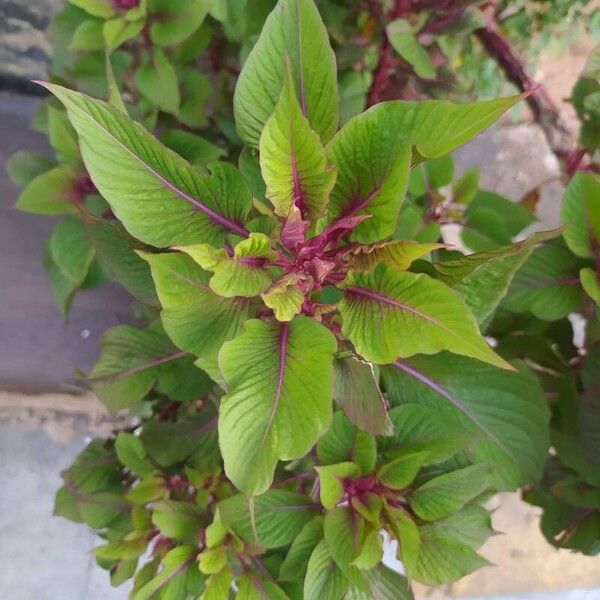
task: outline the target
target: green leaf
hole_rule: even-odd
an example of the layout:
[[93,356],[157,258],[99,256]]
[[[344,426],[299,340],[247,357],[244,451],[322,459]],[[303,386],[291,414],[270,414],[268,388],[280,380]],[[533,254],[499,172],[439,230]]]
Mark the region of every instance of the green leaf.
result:
[[44,250],[43,262],[53,295],[56,303],[66,319],[69,313],[75,293],[80,288],[80,284],[75,283],[66,276],[64,274],[59,267],[54,261],[49,250],[49,243],[47,243]]
[[289,600],[288,595],[275,583],[254,573],[245,575],[237,580],[238,592],[236,596],[236,600]]
[[496,369],[480,362],[443,353],[437,356],[415,357],[406,361],[397,361],[395,367],[385,367],[382,372],[386,390],[392,404],[417,403],[430,407],[441,414],[448,415],[450,426],[454,418],[459,418],[466,434],[472,434],[480,441],[471,452],[475,462],[482,462],[491,466],[490,484],[499,489],[514,489],[523,484],[536,481],[543,469],[549,444],[548,433],[548,409],[543,392],[536,378],[520,363],[518,372],[512,373]]
[[379,387],[378,382],[373,370],[373,366],[353,356],[343,356],[334,360],[333,398],[344,411],[350,421],[360,429],[374,435],[392,435],[393,427],[387,414],[386,401]]
[[209,575],[219,573],[227,564],[227,552],[225,547],[221,545],[214,548],[207,548],[199,554],[198,559],[199,568],[202,573]]
[[560,458],[561,463],[568,467],[576,472],[583,482],[592,485],[596,487],[600,487],[600,472],[596,461],[589,457],[583,445],[579,435],[562,433],[562,432],[554,430],[551,434],[552,447],[555,448],[557,454]]
[[449,516],[463,508],[466,504],[486,491],[489,487],[486,467],[481,465],[474,465],[435,477],[427,482],[412,493],[410,497],[410,506],[420,518],[431,521]]
[[149,600],[159,597],[167,599],[174,598],[186,597],[187,593],[186,587],[187,572],[196,569],[195,560],[197,551],[194,546],[177,546],[168,552],[162,560],[163,569],[147,583],[132,594],[131,600]]
[[560,499],[573,506],[584,508],[595,508],[600,509],[600,489],[587,485],[581,481],[577,476],[568,476],[552,486],[552,492]]
[[145,552],[148,545],[148,538],[146,534],[139,537],[127,540],[119,540],[105,544],[94,549],[94,553],[97,559],[109,561],[128,560],[139,558]]
[[[439,410],[439,408],[421,404],[405,403],[391,409],[389,416],[395,427],[395,436],[381,442],[382,448],[390,458],[402,458],[419,453],[427,453],[419,458],[423,465],[434,464],[447,460],[466,448],[474,442],[474,436],[472,432],[466,431],[457,415],[453,414],[453,410]],[[385,382],[389,383],[386,377]]]
[[406,271],[416,259],[422,258],[430,253],[434,250],[444,247],[444,244],[434,243],[426,244],[422,244],[409,240],[395,240],[397,241],[386,242],[357,247],[353,249],[350,258],[350,269],[357,271],[369,271],[376,267],[379,263],[383,263],[395,271]]
[[[227,529],[223,523],[220,515],[217,509],[215,513],[213,521],[205,530],[206,544],[207,548],[213,548],[222,544],[228,533]],[[199,483],[201,484],[207,480],[203,476]]]
[[143,565],[138,571],[135,576],[133,585],[131,595],[135,593],[150,581],[156,574],[159,567],[160,557],[155,557],[150,561]]
[[371,570],[381,562],[383,555],[383,540],[380,531],[377,529],[371,529],[366,532],[362,542],[362,546],[358,555],[352,562],[352,565],[364,570]]
[[480,190],[469,205],[465,214],[466,223],[461,232],[461,237],[466,246],[476,252],[482,252],[510,244],[513,237],[537,220],[535,215],[517,203],[491,192]]
[[413,481],[421,467],[424,465],[429,455],[428,451],[408,452],[383,465],[377,472],[377,479],[389,488],[401,490],[408,486]]
[[110,274],[119,283],[131,294],[137,299],[146,304],[157,305],[158,301],[149,265],[133,249],[135,241],[127,235],[125,231],[115,223],[98,220],[89,220],[87,227],[91,242],[102,265]]
[[425,209],[412,203],[403,207],[401,211],[393,238],[398,239],[412,238],[421,243],[433,243],[439,241],[441,234],[441,229],[439,223],[433,222],[427,222]]
[[306,297],[298,285],[302,280],[296,273],[287,273],[275,281],[261,296],[267,307],[273,310],[278,321],[291,321],[295,316],[299,314]]
[[560,235],[561,230],[535,233],[525,240],[505,247],[466,256],[462,258],[440,262],[434,265],[437,272],[436,277],[455,289],[462,294],[467,304],[480,324],[490,316],[507,292],[514,275],[529,257],[537,244]]
[[[454,159],[450,154],[429,160],[423,164],[424,166],[428,184],[430,188],[438,189],[450,184],[452,182],[454,175]],[[425,194],[426,190],[424,181],[422,186],[417,195]]]
[[115,442],[115,449],[120,461],[132,472],[140,477],[144,477],[151,474],[154,470],[151,464],[147,459],[143,443],[140,438],[130,433],[121,431],[117,436]]
[[338,127],[338,98],[335,57],[329,43],[327,31],[312,0],[280,0],[266,20],[258,41],[250,53],[237,82],[234,99],[234,111],[238,133],[241,139],[250,146],[258,147],[263,127],[272,114],[283,87],[287,69],[285,56],[289,57],[293,79],[302,110],[313,130],[326,142],[332,137]]
[[541,488],[536,488],[527,492],[525,496],[527,502],[534,504],[543,508],[542,518],[540,526],[543,533],[549,542],[557,547],[573,549],[593,557],[598,554],[598,533],[600,525],[600,513],[596,511],[587,511],[567,504],[555,496],[548,490]]
[[81,165],[81,160],[76,133],[69,121],[66,113],[51,106],[48,106],[48,131],[49,141],[55,152],[59,162],[77,167]]
[[152,9],[155,14],[150,29],[150,36],[153,43],[159,46],[170,46],[179,44],[185,40],[197,30],[204,20],[212,4],[212,0],[153,0]]
[[589,346],[582,366],[581,377],[585,387],[592,386],[600,377],[600,340],[597,340]]
[[118,110],[105,103],[55,85],[45,84],[67,107],[69,117],[79,136],[82,158],[97,188],[110,204],[119,219],[133,236],[156,247],[205,242],[220,245],[229,231],[244,237],[248,234],[242,224],[250,209],[252,201],[251,194],[242,177],[236,169],[226,164],[214,163],[211,176],[201,175],[179,156],[163,146],[140,125],[130,120]]
[[154,324],[146,329],[140,330],[128,325],[117,326],[107,331],[101,341],[101,355],[90,374],[94,391],[111,410],[116,411],[126,407],[140,400],[149,392],[160,373],[161,365],[180,358],[185,354],[173,347],[160,326]]
[[108,92],[107,100],[110,105],[114,107],[125,115],[128,115],[128,111],[122,96],[119,85],[115,77],[111,56],[109,52],[105,48],[105,69],[106,81]]
[[562,223],[569,225],[563,234],[566,244],[572,252],[581,257],[594,257],[593,239],[597,244],[600,239],[600,181],[594,174],[581,172],[576,173],[570,181],[565,191],[561,213]]
[[69,492],[72,496],[72,501],[78,512],[78,519],[86,523],[90,527],[94,529],[100,529],[109,528],[114,524],[128,517],[131,507],[120,494],[109,492],[83,493],[76,489],[74,492]]
[[160,375],[156,389],[174,401],[189,402],[195,402],[199,400],[206,400],[205,396],[215,388],[215,384],[206,373],[195,364],[195,358],[189,355],[169,364],[167,368],[161,370]]
[[326,328],[308,317],[300,316],[287,323],[269,323],[258,320],[246,321],[244,333],[223,346],[219,355],[219,364],[229,392],[221,399],[219,422],[219,440],[227,474],[237,487],[248,495],[258,495],[270,487],[277,460],[293,460],[305,455],[329,425],[331,418],[332,355],[337,345],[334,337]]
[[265,291],[271,285],[271,273],[268,267],[270,260],[274,260],[277,256],[271,248],[271,240],[263,233],[251,233],[247,239],[241,241],[235,246],[233,256],[229,256],[225,249],[218,250],[207,244],[202,244],[190,246],[178,246],[174,248],[187,254],[204,269],[214,273],[209,282],[209,286],[216,293],[229,299],[236,296],[253,297]]
[[333,509],[336,505],[344,496],[344,481],[348,478],[356,478],[360,476],[360,468],[354,463],[346,461],[341,463],[324,466],[320,466],[314,467],[319,475],[320,485],[320,497],[321,503],[325,508],[329,510]]
[[69,0],[70,3],[82,9],[91,15],[102,18],[109,18],[115,13],[115,9],[112,3],[108,0]]
[[365,582],[363,574],[359,568],[351,564],[360,553],[363,543],[365,523],[363,518],[350,507],[338,507],[330,510],[326,513],[323,526],[324,536],[332,556],[337,565],[352,584],[361,588],[365,588]]
[[386,528],[389,532],[398,542],[398,556],[402,561],[406,572],[411,578],[418,562],[420,545],[421,541],[419,531],[415,522],[406,509],[399,507],[396,508],[385,505],[385,518]]
[[190,502],[182,502],[170,500],[164,500],[153,504],[152,522],[160,531],[162,535],[183,542],[187,541],[193,544],[197,539],[198,531],[200,527],[202,510],[199,506]]
[[231,585],[234,578],[231,569],[227,568],[208,578],[205,590],[201,597],[201,600],[228,600],[231,596]]
[[6,169],[9,176],[12,181],[21,187],[25,187],[35,178],[51,169],[56,165],[55,161],[43,155],[36,152],[26,151],[18,151],[10,156],[6,164]]
[[406,272],[394,273],[381,264],[373,273],[351,273],[344,283],[344,297],[338,306],[343,320],[342,332],[355,346],[358,353],[368,360],[378,363],[390,363],[399,357],[407,357],[418,353],[433,354],[445,349],[455,353],[472,357],[503,368],[511,368],[503,359],[496,355],[479,333],[475,319],[460,296],[444,284],[425,275]]
[[75,190],[77,178],[68,166],[58,166],[40,174],[30,181],[17,200],[15,207],[26,212],[48,215],[57,215],[77,212],[71,199]]
[[136,572],[138,564],[138,559],[127,559],[118,561],[110,570],[110,582],[113,587],[117,587],[121,585],[126,581],[132,578]]
[[418,561],[414,569],[410,574],[411,578],[428,585],[436,585],[456,581],[466,575],[484,566],[489,565],[488,561],[483,558],[467,545],[459,543],[439,533],[435,528],[435,524],[430,524],[419,528],[420,541]]
[[[115,18],[106,21],[103,26],[102,31],[106,48],[108,52],[112,52],[126,42],[139,35],[144,28],[146,20],[142,19],[132,22],[124,18]],[[170,90],[163,90],[163,94],[166,92],[171,94]]]
[[509,108],[521,98],[513,97],[498,100],[467,104],[455,104],[444,101],[407,102],[395,101],[382,103],[349,121],[326,147],[327,156],[336,168],[338,175],[331,194],[326,221],[330,223],[344,217],[367,215],[372,216],[357,226],[352,235],[354,241],[365,243],[376,242],[392,234],[396,227],[398,212],[407,188],[413,146],[415,160],[439,157],[467,142],[493,123]]
[[262,175],[266,185],[266,197],[272,202],[276,214],[282,217],[287,217],[292,207],[299,208],[302,219],[314,221],[323,215],[330,191],[335,181],[335,171],[327,164],[324,150],[318,135],[310,127],[308,120],[303,114],[297,99],[293,81],[289,72],[278,102],[272,115],[266,123],[260,139],[260,163]]
[[94,250],[91,246],[83,223],[79,218],[72,216],[59,223],[46,243],[44,254],[44,264],[56,302],[64,315],[68,315],[74,295],[77,290],[95,286],[97,281],[96,277],[99,276],[102,282],[102,272],[95,258]]
[[443,519],[440,519],[426,525],[426,530],[434,534],[464,545],[474,550],[480,548],[490,535],[494,534],[491,524],[490,516],[487,510],[475,502],[466,506],[458,512]]
[[283,562],[280,567],[278,580],[282,581],[300,581],[304,579],[309,559],[316,546],[323,538],[323,517],[318,516],[307,522],[296,537],[287,553]]
[[412,66],[416,74],[420,77],[426,79],[435,79],[436,75],[435,69],[427,52],[418,41],[412,27],[409,22],[403,19],[398,19],[388,24],[386,28],[387,36],[392,46],[401,57]]
[[177,76],[175,69],[168,59],[163,50],[155,47],[151,64],[142,65],[135,73],[135,82],[140,91],[151,103],[156,105],[159,109],[177,116],[179,111],[180,101],[179,88]]
[[581,285],[584,290],[593,301],[600,307],[600,283],[598,275],[592,268],[585,268],[580,270],[579,274]]
[[81,22],[77,27],[74,32],[69,45],[69,50],[76,51],[86,51],[101,50],[104,46],[104,39],[102,29],[102,21],[95,19],[88,19]]
[[367,98],[368,93],[373,79],[371,72],[365,70],[357,71],[354,69],[339,73],[340,115],[340,126],[346,124],[350,119],[363,111]]
[[85,227],[81,220],[74,216],[66,218],[57,225],[50,238],[48,246],[51,258],[63,275],[77,287],[84,282],[94,256],[94,250],[89,241]]
[[453,185],[453,201],[458,204],[467,205],[473,200],[476,195],[479,188],[479,172],[476,168],[472,168],[465,171]]
[[177,422],[151,420],[144,425],[141,435],[147,454],[161,466],[168,467],[176,463],[189,459],[188,463],[193,465],[195,456],[199,454],[209,463],[216,464],[219,460],[217,445],[216,424],[216,418],[215,411],[209,406],[199,414]]
[[253,197],[267,204],[265,193],[266,191],[266,185],[261,174],[258,152],[245,145],[240,154],[238,161],[238,167],[246,180],[252,189]]
[[355,588],[351,588],[344,597],[344,600],[412,600],[414,598],[409,585],[405,577],[381,564],[373,569],[365,572],[365,576],[369,586],[369,591],[365,592]]
[[333,559],[327,542],[323,539],[316,547],[311,555],[308,565],[306,576],[304,583],[304,600],[340,600],[348,589],[349,583]]
[[[318,506],[312,503],[308,496],[288,491],[272,489],[261,495],[253,498],[254,507],[252,513],[249,504],[249,500],[242,495],[233,496],[219,503],[219,512],[224,525],[232,530],[239,536],[250,543],[255,542],[266,548],[275,548],[291,544],[300,534],[308,523],[312,522],[318,511]],[[254,530],[259,539],[255,539]]]
[[374,469],[377,458],[377,450],[375,438],[370,434],[359,430],[343,413],[338,411],[334,414],[330,427],[317,444],[317,456],[321,465],[329,465],[349,461],[358,465],[362,474],[366,475]]
[[174,129],[170,129],[161,136],[161,141],[170,148],[190,162],[191,164],[205,167],[209,164],[218,160],[226,156],[226,151],[203,137],[184,130]]
[[578,420],[579,432],[581,440],[581,444],[589,460],[597,465],[600,464],[600,385],[597,380],[588,383],[585,390],[581,396],[579,409]]
[[83,492],[93,492],[103,490],[110,490],[121,489],[120,474],[121,467],[114,450],[105,444],[105,440],[97,438],[91,441],[77,457],[72,465],[62,473],[62,477],[71,489],[76,488]]
[[209,78],[205,75],[194,68],[180,68],[178,72],[180,81],[181,104],[179,112],[179,120],[189,127],[198,128],[206,126],[208,122],[205,105],[215,94]]
[[507,295],[502,302],[501,306],[511,311],[520,313],[529,312],[540,319],[551,321],[561,319],[578,308],[582,300],[582,292],[578,282],[579,263],[576,257],[569,251],[561,240],[555,240],[534,251],[513,279]]
[[213,292],[208,285],[210,274],[202,269],[189,257],[181,253],[155,254],[139,253],[150,265],[160,302],[162,306],[161,319],[166,332],[177,346],[201,358],[199,365],[211,375],[218,372],[217,355],[223,343],[239,334],[248,315],[249,309],[248,300],[241,298],[224,299]]

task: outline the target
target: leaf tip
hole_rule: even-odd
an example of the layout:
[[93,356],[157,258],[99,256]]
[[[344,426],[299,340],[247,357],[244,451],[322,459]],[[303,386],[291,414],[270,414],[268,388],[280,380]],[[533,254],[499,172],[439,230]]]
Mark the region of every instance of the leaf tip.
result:
[[517,373],[518,369],[503,358],[496,354],[497,360],[496,359],[496,364],[498,367],[510,372]]

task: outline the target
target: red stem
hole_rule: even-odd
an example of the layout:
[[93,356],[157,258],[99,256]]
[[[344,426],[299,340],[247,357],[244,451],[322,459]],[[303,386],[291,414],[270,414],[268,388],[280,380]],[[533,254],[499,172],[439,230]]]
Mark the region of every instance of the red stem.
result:
[[552,150],[557,156],[564,158],[572,145],[571,136],[562,123],[558,109],[544,88],[533,80],[527,72],[522,60],[514,51],[499,29],[494,17],[494,5],[490,4],[483,11],[486,22],[486,26],[475,31],[476,36],[490,57],[494,59],[502,70],[507,79],[523,92],[530,92],[526,99],[536,121],[542,129]]
[[[380,102],[383,98],[384,93],[388,86],[390,78],[394,65],[394,58],[393,49],[387,34],[384,29],[384,41],[380,49],[378,64],[375,71],[372,84],[368,94],[367,103],[368,108]],[[410,12],[412,5],[412,0],[395,0],[394,5],[387,15],[387,19],[389,22],[405,16]]]
[[164,407],[163,407],[158,416],[158,421],[164,421],[169,420],[172,415],[176,413],[179,407],[181,406],[182,402],[177,401],[173,401],[169,403]]

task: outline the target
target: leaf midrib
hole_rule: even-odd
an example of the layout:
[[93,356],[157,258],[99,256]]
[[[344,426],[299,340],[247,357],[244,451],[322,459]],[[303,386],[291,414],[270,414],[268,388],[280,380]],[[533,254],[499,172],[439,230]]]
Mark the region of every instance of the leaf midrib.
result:
[[101,130],[123,150],[142,165],[148,172],[160,181],[160,183],[179,197],[192,205],[195,209],[204,214],[223,227],[243,237],[248,237],[249,233],[245,228],[214,211],[197,199],[191,196],[169,181],[145,161],[131,150],[108,130],[105,126],[100,123],[88,113],[74,103],[70,103],[72,109],[76,110],[85,118]]
[[279,331],[278,342],[279,351],[278,356],[278,368],[277,383],[273,400],[268,420],[265,427],[259,447],[262,449],[271,430],[281,398],[284,384],[287,361],[287,355],[289,344],[289,322],[283,322]]
[[394,366],[417,380],[428,387],[447,400],[456,408],[467,417],[508,455],[513,462],[515,458],[511,452],[499,438],[483,424],[477,416],[458,398],[454,396],[443,386],[438,382],[432,379],[403,360],[398,359],[394,362]]
[[380,303],[386,304],[402,311],[405,311],[422,318],[444,329],[449,329],[440,322],[434,318],[420,311],[398,301],[384,294],[360,287],[351,286],[347,286],[346,291],[357,296],[370,299]]

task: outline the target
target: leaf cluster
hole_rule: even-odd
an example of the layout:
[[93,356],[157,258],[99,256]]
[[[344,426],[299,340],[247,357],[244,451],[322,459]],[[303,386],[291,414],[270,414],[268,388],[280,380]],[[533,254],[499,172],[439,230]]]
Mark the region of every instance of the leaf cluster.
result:
[[[380,33],[369,30],[372,15],[359,4],[292,0],[250,2],[73,0],[53,24],[54,60],[51,93],[35,123],[48,133],[56,159],[20,152],[8,165],[12,176],[26,186],[16,206],[34,213],[65,216],[48,241],[44,259],[58,304],[67,315],[75,293],[110,278],[120,283],[138,302],[141,324],[109,329],[88,382],[111,411],[128,410],[136,419],[131,428],[90,444],[67,471],[56,499],[56,513],[93,528],[105,541],[95,555],[115,586],[134,577],[133,599],[302,599],[411,598],[409,579],[432,585],[454,581],[487,563],[477,552],[492,531],[485,502],[494,491],[523,489],[526,499],[543,507],[542,529],[553,543],[593,554],[599,552],[598,447],[600,182],[593,172],[576,173],[565,192],[561,230],[523,234],[537,220],[528,202],[516,203],[480,188],[476,170],[455,177],[451,152],[494,123],[521,97],[458,104],[445,100],[383,102],[362,113],[372,70],[368,54],[356,69],[356,26],[376,49]],[[417,25],[395,22],[386,29],[392,46],[420,79],[432,76],[429,55],[419,43]],[[382,564],[384,540],[395,539],[406,578]],[[585,340],[575,347],[570,314],[585,317]],[[448,224],[460,225],[461,251],[446,244]],[[213,65],[207,77],[197,69],[207,61]]]

